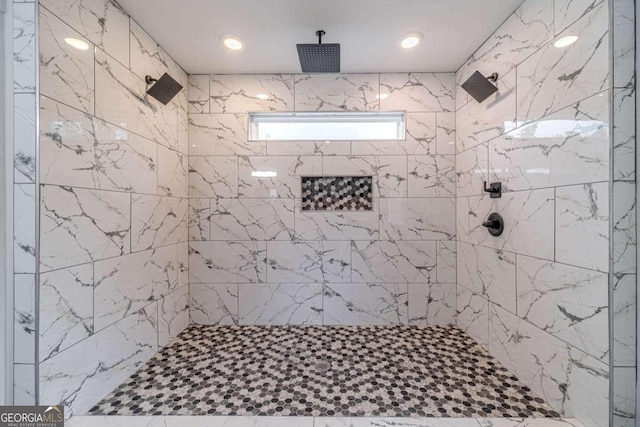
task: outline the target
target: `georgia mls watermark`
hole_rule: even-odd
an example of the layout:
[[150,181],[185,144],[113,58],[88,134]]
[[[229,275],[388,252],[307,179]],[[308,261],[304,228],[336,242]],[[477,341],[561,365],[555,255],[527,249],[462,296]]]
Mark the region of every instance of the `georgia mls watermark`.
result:
[[0,427],[64,427],[64,406],[0,406]]

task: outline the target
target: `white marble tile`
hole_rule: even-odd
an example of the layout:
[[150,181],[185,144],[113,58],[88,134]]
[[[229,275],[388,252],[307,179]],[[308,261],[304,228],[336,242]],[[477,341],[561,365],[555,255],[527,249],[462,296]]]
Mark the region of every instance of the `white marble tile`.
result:
[[396,199],[382,198],[380,202],[380,235],[382,239],[395,240],[455,240],[455,198],[418,198]]
[[183,89],[188,87],[188,76],[184,71],[164,50],[135,20],[131,19],[130,26],[130,70],[144,79],[146,75],[150,75],[156,79],[167,73],[182,85]]
[[74,186],[152,194],[156,193],[158,175],[157,144],[130,132],[108,124],[87,114],[41,96],[40,105],[40,174],[41,182],[46,184]]
[[158,145],[158,169],[157,173],[158,179],[158,184],[157,193],[165,196],[184,197],[188,197],[188,156],[180,152]]
[[294,235],[294,199],[218,199],[211,201],[210,219],[211,233],[211,240],[290,240]]
[[454,155],[433,155],[429,156],[408,156],[408,197],[451,197],[456,195],[456,172],[455,168],[456,160]]
[[323,159],[322,173],[325,175],[344,176],[374,176],[374,197],[407,197],[407,156],[331,156]]
[[238,242],[231,241],[227,242],[190,242],[189,259],[189,283],[259,283],[266,282],[267,268],[266,262],[267,252],[267,246],[265,242]]
[[94,317],[93,303],[94,299],[93,265],[90,263],[42,274],[40,278],[39,360],[42,361],[59,353],[94,333],[93,323]]
[[98,331],[136,312],[150,303],[164,297],[177,288],[177,247],[173,245],[156,249],[113,258],[94,263],[95,291],[94,295],[95,331]]
[[607,2],[601,0],[554,0],[555,34],[558,34],[564,30],[575,22],[594,10],[599,6]]
[[[191,427],[314,427],[314,417],[286,417],[264,416],[247,417],[243,416],[186,416],[150,417],[136,416],[132,417],[120,416],[116,417],[104,416],[90,416],[86,417],[73,417],[67,423],[72,427],[115,427],[116,422],[119,427],[183,427],[187,425]],[[576,424],[552,426],[554,427],[583,427]],[[512,427],[511,425],[501,426],[500,427]]]
[[[477,70],[487,76],[495,72],[503,76],[535,52],[547,41],[553,37],[554,9],[554,0],[530,0],[522,3],[516,10],[465,63],[457,74],[459,83],[463,83],[472,74]],[[458,89],[458,93],[465,92]],[[474,101],[469,97],[470,101]]]
[[[438,128],[438,123],[443,126],[446,124],[437,121],[438,114],[434,113],[406,113],[406,127],[405,138],[401,140],[386,141],[382,140],[364,141],[352,141],[351,145],[352,155],[417,155],[434,154],[438,152],[437,139],[437,134],[442,134],[446,130]],[[444,114],[454,114],[452,113],[441,113]]]
[[39,3],[70,26],[127,67],[129,63],[129,18],[127,14],[114,0],[71,0],[65,1],[43,0]]
[[637,423],[635,419],[636,413],[636,369],[631,367],[613,367],[613,383],[614,387],[612,400],[613,404],[613,416],[614,420],[613,427],[619,427],[633,426]]
[[[514,128],[516,124],[516,72],[514,70],[503,76],[500,76],[497,83],[498,91],[482,103],[472,100],[456,112],[456,151],[461,152],[480,144],[491,140]],[[464,91],[460,86],[457,91]]]
[[210,113],[209,106],[209,95],[210,75],[188,75],[188,101],[189,105],[188,110],[189,114],[205,114]]
[[189,148],[189,104],[187,98],[187,93],[183,90],[177,94],[173,102],[177,110],[178,120],[177,150],[184,154],[188,154]]
[[266,151],[266,141],[249,141],[247,132],[248,120],[247,114],[195,114],[189,116],[189,155],[264,155]]
[[452,283],[446,284],[408,284],[408,322],[412,325],[447,325],[456,323],[456,285]]
[[13,253],[14,273],[36,273],[36,231],[35,222],[37,209],[36,188],[35,184],[18,184],[13,186],[14,217],[13,220]]
[[34,94],[14,94],[13,144],[14,168],[13,183],[36,183],[36,124],[37,118],[36,97]]
[[380,93],[389,95],[380,101],[380,110],[394,110],[414,112],[440,112],[455,111],[455,73],[412,73],[408,74],[380,74]]
[[13,354],[13,363],[36,363],[36,292],[35,275],[31,274],[14,274],[14,296],[13,307],[14,311]]
[[37,4],[31,3],[13,4],[13,88],[15,93],[36,93],[37,50],[36,21],[35,16],[38,8]]
[[191,241],[205,241],[210,240],[210,231],[211,227],[210,220],[211,213],[210,208],[210,199],[188,199],[188,239]]
[[238,299],[239,293],[238,293],[239,284],[212,284],[190,283],[190,316],[193,323],[204,325],[237,325],[239,320],[238,317],[239,304]]
[[575,43],[567,47],[557,49],[552,42],[546,45],[517,67],[517,110],[519,123],[538,119],[550,113],[576,103],[580,100],[598,93],[608,88],[610,77],[608,63],[609,52],[608,33],[608,13],[606,5],[601,5],[565,31],[559,36],[572,35],[580,37]]
[[130,195],[126,193],[53,186],[46,185],[41,187],[41,211],[40,215],[41,233],[41,271],[57,269],[101,259],[122,255],[130,252],[130,212],[131,208]]
[[499,250],[458,242],[458,266],[457,273],[458,283],[474,293],[482,296],[495,304],[499,305],[513,313],[516,313],[516,255]]
[[456,112],[439,112],[436,116],[436,153],[440,155],[455,154],[456,150],[457,131],[456,116]]
[[373,200],[374,210],[353,212],[346,211],[342,212],[324,211],[301,211],[300,201],[296,198],[295,219],[295,234],[299,239],[306,240],[374,240],[379,238],[379,225],[378,200]]
[[325,325],[395,325],[408,323],[408,284],[331,284],[325,285],[323,299],[323,321]]
[[[468,214],[469,228],[469,242],[506,251],[547,259],[553,259],[554,253],[554,189],[542,189],[540,190],[504,193],[500,199],[490,199],[489,196],[470,197]],[[501,214],[505,222],[505,228],[503,234],[498,237],[491,236],[482,224],[493,211]]]
[[178,256],[178,287],[181,287],[189,285],[189,242],[182,242],[177,244]]
[[610,354],[609,343],[608,278],[606,274],[580,268],[521,256],[517,256],[518,316],[600,360],[607,362]]
[[633,88],[635,83],[635,2],[632,0],[614,0],[610,5],[613,23],[611,28],[613,35],[613,41],[612,45],[613,53],[613,79],[615,88]]
[[189,290],[188,286],[183,286],[158,301],[158,334],[159,346],[163,347],[167,345],[188,326],[190,322],[189,311]]
[[23,406],[32,406],[36,404],[36,391],[35,366],[32,364],[14,364],[14,392],[13,401],[14,405]]
[[140,135],[173,149],[177,149],[178,127],[178,115],[175,105],[163,105],[146,94],[146,84],[144,80],[106,54],[101,49],[96,49],[95,92],[95,106],[96,116],[112,124]]
[[456,304],[457,310],[456,322],[459,327],[473,338],[484,347],[488,347],[489,343],[488,329],[489,309],[489,304],[487,300],[480,295],[473,292],[459,285],[456,290]]
[[457,282],[457,246],[455,241],[439,241],[437,244],[437,266],[436,270],[437,278],[437,283],[446,284]]
[[351,245],[352,282],[357,283],[430,283],[435,282],[436,259],[436,241],[354,241]]
[[457,192],[457,196],[466,196],[479,195],[483,194],[483,183],[488,181],[488,144],[486,143],[474,147],[470,149],[460,153],[456,157],[456,167],[457,183],[456,188]]
[[239,324],[244,325],[322,325],[323,306],[322,293],[323,287],[321,283],[316,284],[239,284]]
[[632,274],[636,272],[636,259],[637,243],[636,220],[636,203],[635,182],[631,181],[614,182],[613,191],[613,235],[614,247],[613,249],[614,273],[619,274]]
[[380,101],[376,98],[379,93],[379,74],[358,74],[312,75],[295,75],[295,111],[378,111]]
[[48,360],[40,364],[39,374],[40,390],[40,399],[44,402],[58,402],[65,406],[65,413],[69,415],[86,413],[92,406],[132,374],[157,352],[157,305],[153,303],[143,310],[128,317]]
[[238,159],[234,156],[189,156],[189,172],[188,176],[189,194],[189,198],[198,198],[237,197],[238,193]]
[[636,364],[637,350],[636,346],[637,338],[637,327],[636,323],[637,305],[636,275],[614,275],[613,302],[613,345],[611,349],[613,356],[613,362],[614,366],[633,366]]
[[489,348],[493,356],[555,409],[565,415],[583,420],[587,425],[600,426],[608,426],[609,390],[609,370],[608,365],[595,359],[497,306],[492,304],[489,324],[490,336]]
[[636,149],[635,108],[636,102],[635,91],[632,89],[614,90],[613,107],[613,121],[614,125],[613,140],[613,176],[614,180],[635,180],[636,175],[635,166]]
[[350,242],[346,241],[268,241],[267,246],[267,278],[269,283],[323,283],[328,282],[343,283],[348,281],[351,273],[350,256]]
[[[40,8],[39,22],[40,88],[41,94],[87,113],[94,113],[94,51],[92,43],[73,30],[72,30],[62,21],[43,8]],[[65,38],[74,38],[87,43],[89,49],[83,50],[73,47],[65,42]]]
[[322,155],[327,156],[338,155],[347,156],[351,154],[351,141],[267,141],[267,153],[269,156],[278,155]]
[[603,181],[609,180],[609,169],[610,131],[609,122],[608,93],[605,91],[537,121],[523,126],[493,141],[490,145],[489,153],[490,175],[491,181],[502,181],[504,191],[513,191]]
[[469,241],[469,221],[470,217],[469,206],[469,197],[457,197],[456,200],[456,236],[458,241]]
[[[256,156],[246,157],[239,157],[238,193],[241,197],[256,198],[292,198],[301,196],[301,176],[321,176],[323,159],[319,156]],[[272,172],[276,175],[272,177],[255,176],[260,172]]]
[[609,271],[609,188],[608,183],[600,183],[556,188],[556,261],[605,272]]
[[[210,113],[242,113],[258,111],[274,111],[281,112],[294,110],[294,75],[271,74],[269,75],[211,75],[210,80]],[[259,99],[257,95],[266,95],[269,99]]]
[[140,195],[132,195],[131,242],[132,252],[140,251],[176,243],[187,240],[188,206],[187,199],[160,196]]

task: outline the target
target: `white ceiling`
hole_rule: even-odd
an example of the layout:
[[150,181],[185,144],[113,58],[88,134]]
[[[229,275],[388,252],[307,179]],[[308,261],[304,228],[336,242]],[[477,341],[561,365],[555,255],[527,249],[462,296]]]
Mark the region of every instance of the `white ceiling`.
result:
[[[183,0],[120,0],[119,2],[189,74],[208,74],[301,73],[295,43],[317,43],[316,30],[324,29],[327,34],[322,41],[328,43],[341,43],[342,72],[349,73],[369,72],[454,71],[470,56],[517,7],[522,0]],[[224,33],[234,33],[246,42],[243,51],[230,51],[222,46],[218,36]],[[418,47],[408,50],[400,49],[399,44],[401,35],[417,30],[424,34],[424,40]]]

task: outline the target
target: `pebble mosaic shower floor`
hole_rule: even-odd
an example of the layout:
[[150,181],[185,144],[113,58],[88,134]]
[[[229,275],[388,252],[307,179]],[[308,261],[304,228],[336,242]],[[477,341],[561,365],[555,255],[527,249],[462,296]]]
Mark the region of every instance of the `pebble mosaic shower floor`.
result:
[[328,327],[272,327],[264,326],[218,327],[193,325],[90,411],[91,415],[244,415],[464,417],[560,417],[549,406],[496,361],[468,335],[454,326]]

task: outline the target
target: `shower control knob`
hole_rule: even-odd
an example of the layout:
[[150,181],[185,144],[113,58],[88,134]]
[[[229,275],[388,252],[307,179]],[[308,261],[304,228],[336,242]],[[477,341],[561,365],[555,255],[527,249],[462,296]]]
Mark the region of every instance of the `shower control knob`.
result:
[[482,225],[488,229],[489,233],[493,236],[499,236],[503,233],[504,229],[504,222],[502,217],[497,213],[491,213],[488,218]]

